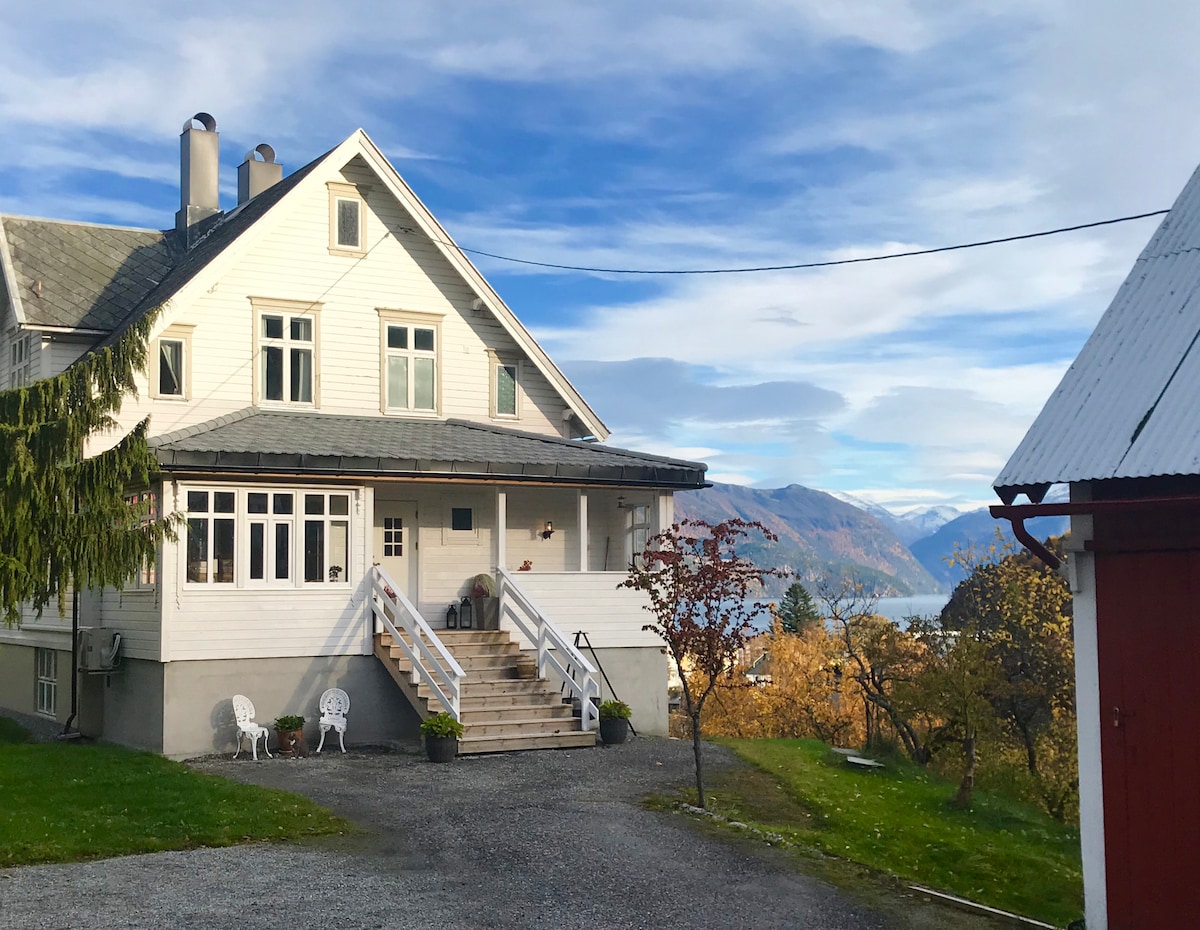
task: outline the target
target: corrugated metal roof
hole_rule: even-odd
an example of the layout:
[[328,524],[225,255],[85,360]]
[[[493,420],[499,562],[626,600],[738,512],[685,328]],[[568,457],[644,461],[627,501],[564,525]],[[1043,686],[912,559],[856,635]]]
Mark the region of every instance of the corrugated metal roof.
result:
[[1200,172],[1198,168],[1148,243],[1082,350],[993,485],[1003,500],[1010,501],[1019,493],[1029,493],[1036,501],[1049,484],[1090,480],[1200,474],[1200,257]]
[[163,467],[169,471],[200,470],[259,474],[284,473],[437,477],[553,481],[577,484],[637,484],[676,488],[704,487],[706,465],[611,447],[457,420],[439,421],[247,409],[150,440]]

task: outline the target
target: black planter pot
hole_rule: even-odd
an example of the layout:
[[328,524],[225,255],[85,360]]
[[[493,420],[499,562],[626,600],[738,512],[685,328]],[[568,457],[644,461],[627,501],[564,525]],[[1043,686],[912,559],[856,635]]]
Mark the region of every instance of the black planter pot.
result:
[[628,737],[629,727],[629,721],[625,718],[604,718],[599,721],[599,727],[601,739],[604,744],[609,745],[624,743]]
[[451,762],[456,757],[458,750],[458,739],[452,736],[441,737],[425,735],[425,745],[428,758],[430,762]]

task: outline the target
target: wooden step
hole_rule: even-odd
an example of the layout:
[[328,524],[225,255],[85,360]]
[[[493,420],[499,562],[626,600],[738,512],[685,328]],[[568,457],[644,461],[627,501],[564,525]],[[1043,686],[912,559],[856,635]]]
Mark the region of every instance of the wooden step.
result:
[[468,728],[483,724],[502,723],[509,721],[544,720],[573,720],[571,705],[564,704],[550,705],[538,705],[490,706],[477,708],[463,707],[460,712],[460,721]]
[[580,731],[528,736],[516,735],[480,737],[465,737],[459,741],[459,755],[465,755],[514,751],[594,747],[596,743],[596,731]]
[[[473,675],[462,682],[462,697],[477,697],[486,699],[503,695],[534,694],[549,694],[560,695],[560,687],[545,679],[529,679],[499,678],[488,680]],[[418,685],[419,692],[422,697],[432,697],[432,691],[421,681]]]
[[579,732],[580,722],[574,718],[544,718],[518,717],[505,719],[501,722],[488,722],[465,724],[465,736],[473,738],[548,734],[568,732]]
[[[509,632],[504,630],[494,631],[472,630],[442,630],[438,629],[433,632],[449,649],[461,645],[467,645],[485,643],[493,643],[500,644],[512,642]],[[384,632],[379,635],[385,645],[392,645],[392,638],[390,633]],[[425,641],[430,642],[426,636]],[[403,630],[401,634],[406,635]]]

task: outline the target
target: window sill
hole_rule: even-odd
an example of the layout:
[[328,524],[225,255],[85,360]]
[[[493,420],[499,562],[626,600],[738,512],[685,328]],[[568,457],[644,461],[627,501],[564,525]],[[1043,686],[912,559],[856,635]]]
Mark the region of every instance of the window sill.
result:
[[402,418],[423,419],[427,420],[440,419],[441,415],[439,411],[427,411],[411,410],[391,408],[386,408],[382,410],[383,415],[395,418]]
[[152,400],[161,401],[165,401],[175,403],[185,403],[190,402],[190,398],[185,396],[160,394],[155,393],[150,395]]
[[330,246],[328,249],[329,255],[352,258],[365,258],[367,254],[366,250],[343,247]]
[[318,403],[284,401],[259,399],[256,405],[259,409],[282,411],[296,410],[315,411],[320,409]]

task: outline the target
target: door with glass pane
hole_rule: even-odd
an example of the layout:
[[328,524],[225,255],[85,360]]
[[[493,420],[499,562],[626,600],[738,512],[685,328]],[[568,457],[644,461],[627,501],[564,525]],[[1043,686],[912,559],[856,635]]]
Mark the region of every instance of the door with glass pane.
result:
[[374,560],[398,584],[411,601],[416,602],[416,559],[415,554],[417,510],[415,502],[383,501],[376,499],[375,506],[374,547]]

